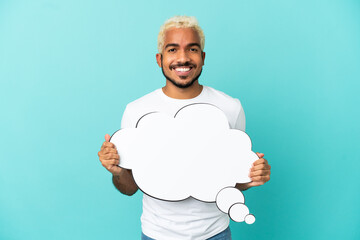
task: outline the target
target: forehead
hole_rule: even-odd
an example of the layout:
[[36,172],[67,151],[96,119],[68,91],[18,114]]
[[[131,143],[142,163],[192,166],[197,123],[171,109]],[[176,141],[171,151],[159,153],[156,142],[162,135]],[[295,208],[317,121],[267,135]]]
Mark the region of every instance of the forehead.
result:
[[192,28],[169,28],[165,33],[164,45],[171,43],[175,43],[181,45],[191,43],[196,43],[200,44],[200,38],[197,32]]

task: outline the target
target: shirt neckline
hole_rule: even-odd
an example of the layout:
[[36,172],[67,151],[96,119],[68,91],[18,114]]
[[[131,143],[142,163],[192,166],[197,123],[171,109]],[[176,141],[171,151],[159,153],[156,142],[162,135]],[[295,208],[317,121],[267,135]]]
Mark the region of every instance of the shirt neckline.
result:
[[158,89],[159,94],[165,99],[169,101],[175,101],[180,102],[193,101],[198,99],[202,97],[205,93],[206,90],[207,92],[207,87],[203,85],[203,88],[201,92],[196,97],[187,99],[181,99],[173,98],[168,96],[163,92],[162,88]]

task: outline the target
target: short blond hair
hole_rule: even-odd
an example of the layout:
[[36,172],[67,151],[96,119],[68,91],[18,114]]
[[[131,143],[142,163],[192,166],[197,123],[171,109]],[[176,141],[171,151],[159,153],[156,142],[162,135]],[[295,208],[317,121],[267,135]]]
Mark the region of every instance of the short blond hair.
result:
[[171,18],[165,21],[165,22],[160,28],[160,30],[158,36],[158,49],[159,53],[162,53],[165,39],[165,33],[168,29],[173,28],[192,28],[198,33],[200,40],[200,47],[203,52],[204,48],[205,42],[205,37],[203,31],[200,27],[196,18],[191,16],[175,16]]

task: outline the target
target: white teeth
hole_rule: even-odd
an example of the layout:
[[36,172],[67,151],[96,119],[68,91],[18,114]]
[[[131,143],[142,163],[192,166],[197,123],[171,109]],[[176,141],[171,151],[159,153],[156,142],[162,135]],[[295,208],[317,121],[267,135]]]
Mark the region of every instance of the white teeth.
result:
[[174,70],[181,72],[185,72],[190,70],[190,68],[177,68]]

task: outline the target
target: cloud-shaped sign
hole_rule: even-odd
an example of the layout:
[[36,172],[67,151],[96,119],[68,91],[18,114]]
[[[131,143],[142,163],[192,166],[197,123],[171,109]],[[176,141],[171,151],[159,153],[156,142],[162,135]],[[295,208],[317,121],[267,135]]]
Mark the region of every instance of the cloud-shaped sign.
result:
[[257,155],[251,151],[251,140],[245,132],[235,129],[230,129],[226,115],[218,108],[210,104],[199,103],[188,105],[182,108],[173,116],[158,112],[145,113],[138,121],[135,128],[124,128],[114,133],[110,141],[115,144],[120,156],[120,166],[127,169],[131,169],[136,183],[144,193],[155,198],[168,201],[179,201],[191,197],[206,202],[216,202],[219,209],[228,214],[234,221],[251,223],[255,221],[254,215],[249,214],[249,209],[245,206],[242,192],[234,188],[235,184],[250,182],[249,171],[253,162],[258,159]]

